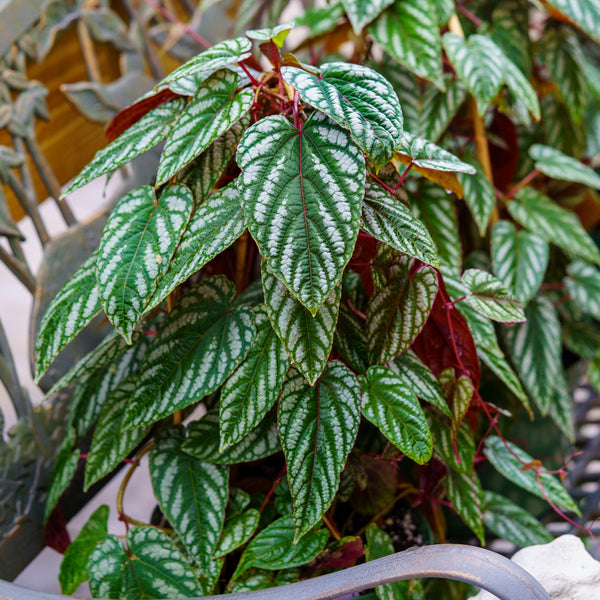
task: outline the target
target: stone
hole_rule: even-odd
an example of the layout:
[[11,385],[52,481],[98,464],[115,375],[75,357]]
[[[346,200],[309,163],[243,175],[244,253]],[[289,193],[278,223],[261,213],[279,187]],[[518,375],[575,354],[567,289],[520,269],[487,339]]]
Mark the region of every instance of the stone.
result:
[[[519,551],[513,556],[512,560],[534,576],[546,590],[553,600],[589,600],[600,598],[600,562],[595,560],[586,550],[582,540],[572,535],[564,535],[547,544],[531,546]],[[495,596],[487,592],[482,591],[471,600],[496,600]]]

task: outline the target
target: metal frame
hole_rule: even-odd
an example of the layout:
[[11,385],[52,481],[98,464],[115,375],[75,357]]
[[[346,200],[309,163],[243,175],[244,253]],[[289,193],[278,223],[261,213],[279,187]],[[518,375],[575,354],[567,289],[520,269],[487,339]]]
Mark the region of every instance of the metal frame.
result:
[[[418,578],[446,578],[473,584],[496,595],[501,600],[552,600],[549,595],[535,578],[521,567],[499,554],[477,547],[454,544],[446,544],[414,548],[360,565],[319,577],[276,588],[227,595],[211,596],[192,600],[331,600],[383,584]],[[70,597],[31,590],[11,583],[0,581],[0,595],[3,600],[72,600]]]

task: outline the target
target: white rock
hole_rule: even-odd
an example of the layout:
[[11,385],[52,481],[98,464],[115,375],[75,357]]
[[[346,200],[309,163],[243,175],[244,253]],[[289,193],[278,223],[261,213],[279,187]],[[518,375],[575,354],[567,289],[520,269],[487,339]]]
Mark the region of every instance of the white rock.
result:
[[[564,535],[547,544],[531,546],[520,550],[513,556],[512,560],[533,575],[542,585],[554,600],[600,600],[600,562],[594,560],[586,550],[582,540],[572,535]],[[487,592],[482,591],[471,600],[497,600],[495,596]]]

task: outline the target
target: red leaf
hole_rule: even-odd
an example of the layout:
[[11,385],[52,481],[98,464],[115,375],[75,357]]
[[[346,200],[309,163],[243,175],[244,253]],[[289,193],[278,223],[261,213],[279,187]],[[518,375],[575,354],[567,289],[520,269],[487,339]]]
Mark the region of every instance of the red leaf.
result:
[[490,127],[490,132],[500,139],[504,142],[504,147],[495,144],[492,139],[489,143],[489,148],[493,174],[493,178],[495,186],[502,191],[506,191],[513,180],[516,170],[519,153],[519,148],[517,130],[512,120],[507,116],[497,111]]
[[467,375],[473,384],[474,390],[478,389],[480,381],[480,367],[473,338],[468,326],[464,318],[452,303],[444,284],[441,275],[438,275],[439,289],[427,322],[419,335],[413,343],[412,348],[420,358],[433,372],[437,377],[445,368],[455,368],[456,376]]
[[170,89],[166,88],[156,94],[138,101],[122,110],[113,118],[106,131],[106,136],[109,142],[111,142],[123,133],[127,129],[137,122],[151,110],[164,103],[182,96],[173,93]]
[[57,505],[49,517],[44,528],[44,540],[46,545],[62,554],[64,554],[71,542],[69,534],[66,528],[66,521],[59,505]]
[[433,458],[419,469],[419,494],[417,498],[412,504],[413,508],[419,505],[424,501],[439,496],[435,491],[439,483],[445,476],[448,468],[441,462]]
[[354,565],[356,561],[364,555],[364,548],[361,538],[357,538],[346,542],[338,549],[326,557],[315,566],[315,569],[340,569],[349,567]]
[[363,231],[359,231],[353,254],[350,260],[349,265],[361,278],[362,283],[368,297],[370,298],[374,290],[374,286],[372,276],[372,264],[375,258],[377,251],[377,240],[373,237]]

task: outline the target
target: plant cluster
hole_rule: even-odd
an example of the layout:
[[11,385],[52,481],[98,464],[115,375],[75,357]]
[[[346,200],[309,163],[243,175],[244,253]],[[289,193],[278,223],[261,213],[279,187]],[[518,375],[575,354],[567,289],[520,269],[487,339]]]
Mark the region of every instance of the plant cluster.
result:
[[[99,246],[53,301],[44,318],[36,346],[37,378],[42,376],[59,352],[102,310],[115,330],[49,391],[75,384],[66,438],[53,475],[46,512],[49,517],[82,458],[79,443],[93,427],[92,443],[85,457],[85,488],[128,461],[131,474],[146,452],[158,511],[152,524],[139,523],[123,512],[123,486],[116,505],[129,528],[124,542],[106,530],[107,507],[100,508],[68,550],[60,574],[67,593],[88,577],[94,597],[181,597],[270,587],[391,553],[394,548],[447,538],[446,521],[454,511],[484,544],[484,528],[521,546],[549,539],[536,519],[507,497],[482,488],[478,466],[487,461],[507,479],[562,511],[578,514],[578,508],[556,476],[502,434],[501,423],[520,411],[549,415],[568,438],[574,434],[571,401],[562,359],[563,347],[591,361],[590,378],[598,380],[600,252],[570,207],[593,198],[600,176],[578,157],[597,154],[599,137],[584,138],[583,122],[600,123],[600,74],[583,47],[599,41],[600,12],[592,1],[548,1],[549,12],[532,11],[527,2],[473,3],[460,23],[453,2],[346,0],[306,11],[297,21],[307,36],[293,55],[282,50],[292,24],[259,29],[217,44],[191,59],[116,117],[107,130],[111,141],[70,184],[67,194],[162,142],[163,146],[155,181],[123,196],[110,216]],[[420,582],[379,590],[387,598],[422,598]],[[413,538],[390,534],[389,520],[414,518]],[[350,41],[350,54],[342,61],[343,44]]]

